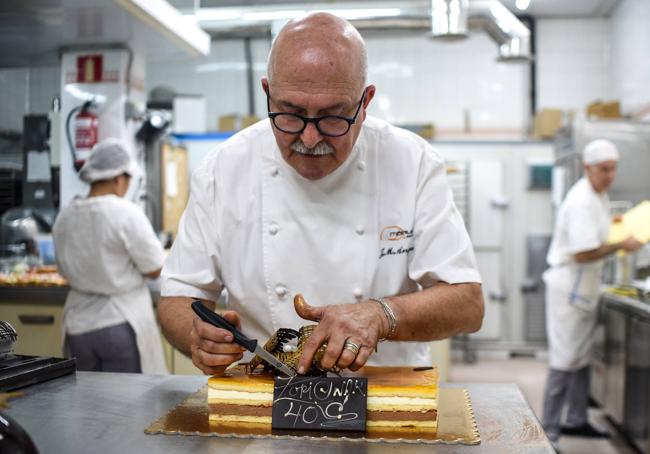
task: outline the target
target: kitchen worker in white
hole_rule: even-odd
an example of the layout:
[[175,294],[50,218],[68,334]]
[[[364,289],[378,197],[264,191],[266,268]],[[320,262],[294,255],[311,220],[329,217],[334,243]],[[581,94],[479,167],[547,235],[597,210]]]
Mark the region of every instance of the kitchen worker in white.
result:
[[130,180],[136,168],[124,146],[118,140],[108,139],[96,144],[79,174],[80,178],[90,184],[90,191],[87,197],[74,199],[59,215],[53,228],[58,270],[68,281],[71,288],[64,306],[63,327],[69,356],[76,357],[78,370],[125,372],[166,373],[161,341],[146,280],[158,278],[164,259],[164,251],[147,218],[139,207],[123,198],[128,189]]
[[[610,141],[599,139],[588,143],[583,151],[584,176],[568,192],[558,211],[553,238],[547,258],[550,268],[545,272],[547,329],[549,348],[550,370],[546,385],[543,424],[549,439],[556,443],[561,433],[572,435],[599,437],[607,435],[592,426],[588,421],[587,413],[589,386],[589,373],[594,331],[597,321],[597,305],[604,257],[622,249],[629,252],[635,251],[643,245],[632,237],[615,244],[606,244],[611,220],[609,212],[607,191],[614,181],[619,153],[615,145]],[[569,407],[565,426],[561,426],[562,411],[565,404]]]
[[[192,175],[190,198],[164,269],[158,317],[168,341],[193,358],[193,363],[207,374],[219,374],[230,364],[242,358],[242,349],[233,343],[229,333],[198,320],[190,308],[191,298],[200,298],[213,307],[223,288],[228,291],[229,309],[224,315],[247,335],[263,343],[278,329],[319,323],[302,354],[297,372],[307,372],[317,347],[328,342],[321,366],[358,369],[372,356],[373,364],[431,365],[428,341],[480,329],[483,316],[483,298],[472,246],[462,220],[454,204],[441,157],[421,138],[365,114],[377,88],[366,84],[367,65],[365,45],[358,31],[346,21],[326,13],[314,13],[289,22],[279,33],[270,52],[267,75],[262,81],[270,117],[233,136],[212,153]],[[309,304],[296,311],[291,300],[300,292]]]

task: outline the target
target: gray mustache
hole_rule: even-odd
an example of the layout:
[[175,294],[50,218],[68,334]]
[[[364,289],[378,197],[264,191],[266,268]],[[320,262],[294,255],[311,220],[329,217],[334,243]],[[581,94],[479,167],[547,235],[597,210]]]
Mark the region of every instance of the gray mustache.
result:
[[334,152],[334,150],[331,146],[324,142],[319,142],[315,147],[311,148],[307,147],[302,141],[303,140],[298,139],[290,147],[292,150],[305,155],[320,156],[330,154]]

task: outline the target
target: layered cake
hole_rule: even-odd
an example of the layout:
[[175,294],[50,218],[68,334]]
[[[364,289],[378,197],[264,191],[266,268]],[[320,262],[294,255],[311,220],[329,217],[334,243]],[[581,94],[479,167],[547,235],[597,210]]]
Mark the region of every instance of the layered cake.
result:
[[[438,385],[438,374],[436,368],[373,367],[368,366],[353,374],[368,378],[366,418],[366,430],[371,431],[436,431],[437,425]],[[247,426],[270,427],[272,422],[272,408],[274,392],[274,376],[266,372],[248,373],[244,366],[237,366],[223,375],[208,378],[208,396],[209,416],[211,423]]]

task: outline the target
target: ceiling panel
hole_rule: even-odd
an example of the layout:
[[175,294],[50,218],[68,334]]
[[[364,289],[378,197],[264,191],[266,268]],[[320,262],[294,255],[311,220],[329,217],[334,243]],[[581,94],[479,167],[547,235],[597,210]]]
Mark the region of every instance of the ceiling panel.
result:
[[[530,6],[525,13],[533,16],[542,17],[600,17],[609,15],[619,0],[530,0]],[[263,1],[257,0],[199,0],[200,7],[207,7],[262,6],[268,7],[273,4],[296,4],[307,5],[317,3],[326,3],[322,0],[267,0]],[[382,3],[397,6],[401,3],[414,3],[413,0],[355,0],[355,3],[377,4]],[[192,10],[196,2],[192,0],[168,0],[177,8],[183,10]],[[517,14],[523,13],[515,7],[516,0],[501,0],[503,4]],[[346,0],[330,0],[325,2],[331,4],[333,8],[345,3],[350,3]],[[430,1],[422,0],[422,5],[428,5]]]
[[137,50],[146,51],[148,55],[164,56],[182,54],[182,51],[157,29],[131,14],[111,0],[0,0],[0,67],[36,66],[58,64],[60,51],[68,47],[85,47],[127,44]]

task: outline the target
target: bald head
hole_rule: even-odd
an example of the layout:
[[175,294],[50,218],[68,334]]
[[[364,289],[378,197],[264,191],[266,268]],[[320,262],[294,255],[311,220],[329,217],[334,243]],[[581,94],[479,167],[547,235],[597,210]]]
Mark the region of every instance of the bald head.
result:
[[360,90],[365,86],[367,75],[367,58],[365,44],[360,34],[350,23],[343,19],[328,13],[313,13],[290,21],[283,27],[274,42],[268,59],[267,76],[270,84],[283,83],[288,79],[292,82],[339,85],[344,83],[353,85],[351,89]]

